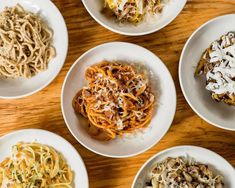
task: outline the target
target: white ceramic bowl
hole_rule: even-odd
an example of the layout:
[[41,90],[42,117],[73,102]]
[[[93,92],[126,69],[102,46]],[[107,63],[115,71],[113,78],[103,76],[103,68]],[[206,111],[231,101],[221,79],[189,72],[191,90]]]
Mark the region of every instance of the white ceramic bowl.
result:
[[0,12],[7,6],[14,6],[18,3],[24,7],[28,11],[35,12],[39,12],[43,19],[48,23],[49,27],[53,29],[54,34],[53,39],[53,45],[56,49],[56,57],[49,62],[48,70],[38,74],[33,77],[29,79],[20,78],[16,79],[6,79],[0,78],[0,98],[11,99],[16,98],[20,98],[28,96],[33,94],[39,91],[44,88],[51,83],[58,74],[63,66],[67,54],[68,44],[68,35],[66,26],[63,18],[59,11],[53,3],[49,0],[0,0]]
[[193,158],[198,162],[205,164],[208,164],[211,169],[216,173],[221,174],[224,178],[225,184],[225,188],[231,188],[235,187],[235,172],[233,167],[223,158],[219,155],[207,149],[199,147],[193,146],[180,146],[171,148],[168,149],[160,152],[149,159],[141,168],[138,172],[134,179],[132,186],[132,188],[140,188],[144,187],[147,176],[155,164],[160,162],[164,160],[168,157],[177,157],[181,156],[188,157],[188,156]]
[[[159,141],[166,133],[172,122],[176,108],[176,96],[175,87],[171,76],[166,67],[158,57],[146,49],[136,45],[128,43],[115,42],[113,43],[107,43],[96,47],[83,54],[73,65],[69,71],[65,79],[62,90],[61,102],[63,115],[66,123],[73,136],[84,146],[90,150],[98,154],[110,157],[122,158],[137,155],[147,150]],[[88,134],[83,125],[87,124],[87,120],[81,116],[76,114],[72,106],[72,101],[76,93],[87,83],[85,79],[84,73],[87,68],[92,65],[100,62],[103,60],[109,60],[111,61],[116,60],[127,61],[133,63],[142,63],[146,68],[151,70],[156,81],[154,85],[158,91],[158,95],[157,99],[158,103],[157,107],[149,127],[142,132],[138,132],[137,134],[129,135],[123,138],[117,138],[111,141],[105,142],[99,141],[94,139]]]
[[10,133],[4,136],[0,137],[0,162],[2,162],[6,157],[10,156],[12,146],[19,142],[36,142],[47,145],[52,147],[63,155],[68,164],[71,168],[73,172],[74,177],[73,180],[73,187],[76,188],[88,188],[89,186],[88,177],[87,173],[86,168],[82,159],[78,153],[72,145],[67,141],[63,138],[51,132],[43,130],[37,129],[24,129],[26,130],[21,130]]
[[115,18],[106,17],[101,11],[103,8],[104,4],[104,0],[97,0],[93,1],[89,0],[82,0],[83,3],[90,15],[100,24],[106,28],[114,32],[125,35],[133,36],[137,36],[149,34],[157,31],[161,29],[167,25],[174,20],[184,7],[187,1],[188,0],[169,0],[169,3],[167,3],[162,12],[162,13],[155,16],[156,18],[150,20],[144,21],[136,26],[132,24],[125,23],[125,24],[118,24]]
[[203,52],[209,47],[212,42],[220,38],[221,35],[225,34],[230,31],[235,31],[235,14],[230,14],[232,15],[227,15],[216,18],[206,23],[194,32],[185,45],[181,55],[179,66],[179,77],[182,90],[185,97],[187,101],[193,110],[202,118],[209,123],[216,126],[224,129],[231,130],[235,131],[235,107],[227,105],[223,103],[218,103],[214,101],[211,97],[209,92],[205,88],[206,84],[204,79],[194,77],[194,72]]

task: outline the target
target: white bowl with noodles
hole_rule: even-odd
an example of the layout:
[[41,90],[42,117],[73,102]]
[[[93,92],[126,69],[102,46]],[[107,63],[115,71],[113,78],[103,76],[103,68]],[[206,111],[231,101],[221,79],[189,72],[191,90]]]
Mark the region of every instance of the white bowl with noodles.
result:
[[222,102],[218,103],[212,99],[210,93],[206,88],[206,79],[202,76],[195,77],[194,74],[198,63],[204,51],[210,46],[212,42],[219,39],[222,35],[226,34],[231,31],[235,31],[235,14],[231,14],[218,17],[211,20],[204,24],[193,33],[185,45],[180,58],[179,69],[179,76],[181,88],[186,99],[188,103],[195,112],[203,119],[209,123],[217,127],[228,130],[235,131],[235,115],[234,117],[235,110],[235,106],[230,106]]
[[[79,58],[77,60],[70,69],[64,81],[61,96],[61,106],[64,119],[70,131],[77,140],[86,148],[98,154],[109,157],[119,158],[130,157],[144,152],[156,144],[167,132],[173,120],[176,108],[176,93],[174,83],[170,74],[164,64],[155,54],[144,48],[131,43],[117,42],[107,43],[96,47],[88,51]],[[88,123],[86,119],[76,113],[73,108],[72,101],[77,92],[87,84],[84,74],[86,69],[90,66],[98,63],[104,60],[113,61],[120,61],[130,63],[134,66],[139,66],[140,64],[148,70],[151,75],[150,79],[154,88],[156,100],[157,102],[151,122],[147,128],[137,131],[132,134],[127,134],[122,137],[117,137],[116,139],[108,141],[99,141],[91,137],[87,132],[86,128]]]
[[100,24],[106,28],[116,33],[118,33],[124,35],[133,36],[137,36],[146,35],[157,31],[168,25],[170,23],[178,16],[184,7],[187,1],[188,0],[169,0],[164,7],[162,12],[154,16],[149,16],[149,17],[145,19],[137,25],[136,25],[129,23],[118,23],[118,22],[115,17],[105,16],[102,12],[104,5],[104,0],[98,0],[94,1],[86,0],[82,0],[83,3],[85,7],[91,16]]
[[235,187],[235,171],[233,167],[222,157],[216,153],[210,150],[201,147],[191,146],[177,146],[162,151],[158,153],[145,162],[140,169],[136,175],[134,179],[132,184],[132,188],[140,188],[145,187],[145,183],[149,178],[149,174],[156,164],[161,162],[170,157],[174,158],[179,157],[183,157],[194,160],[195,161],[204,164],[208,165],[210,170],[214,173],[223,176],[225,185],[223,188],[230,188]]
[[14,79],[10,78],[6,78],[0,77],[0,98],[9,99],[20,98],[28,96],[33,94],[41,90],[51,83],[55,78],[58,74],[63,66],[65,59],[67,55],[68,43],[68,35],[67,28],[64,21],[63,17],[52,1],[48,0],[0,0],[0,12],[2,12],[6,6],[10,7],[14,6],[18,3],[27,11],[35,13],[39,13],[40,16],[47,24],[53,31],[53,35],[52,44],[55,48],[56,52],[56,56],[49,62],[48,69],[45,71],[37,74],[31,78],[25,79],[27,78],[18,78]]
[[62,155],[67,163],[70,167],[72,171],[73,175],[72,187],[77,188],[88,188],[89,186],[88,176],[85,165],[81,157],[73,146],[67,141],[63,138],[51,132],[39,129],[26,129],[22,130],[19,130],[0,137],[0,164],[6,157],[10,157],[12,146],[16,145],[19,142],[29,143],[34,142],[52,147],[53,148]]

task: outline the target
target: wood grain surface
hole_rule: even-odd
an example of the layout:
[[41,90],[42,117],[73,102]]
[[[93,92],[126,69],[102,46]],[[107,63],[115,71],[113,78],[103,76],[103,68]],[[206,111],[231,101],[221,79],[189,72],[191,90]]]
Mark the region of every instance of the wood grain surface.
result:
[[[53,0],[64,16],[68,28],[69,36],[69,49],[67,58],[64,66],[58,77],[47,87],[43,90],[33,95],[26,98],[15,100],[0,100],[0,136],[15,130],[27,128],[39,128],[48,130],[56,133],[62,136],[73,144],[84,160],[88,171],[90,184],[90,188],[123,188],[130,187],[135,175],[143,163],[149,158],[161,150],[178,145],[195,145],[204,147],[212,150],[223,156],[226,159],[235,167],[235,132],[226,131],[215,127],[207,123],[196,115],[189,106],[185,100],[181,91],[178,78],[178,66],[180,54],[185,43],[194,30],[207,21],[217,16],[231,13],[235,13],[235,0],[188,0],[187,4],[181,13],[171,24],[159,31],[150,35],[139,37],[129,37],[116,34],[104,28],[94,21],[87,12],[80,0]],[[159,143],[146,152],[138,156],[126,159],[113,159],[100,156],[89,151],[80,145],[72,136],[66,126],[61,113],[60,100],[61,89],[63,81],[68,70],[78,57],[91,48],[103,43],[112,41],[123,41],[135,43],[149,49],[161,58],[172,74],[177,90],[177,99],[178,101],[176,114],[172,125],[169,131]]]

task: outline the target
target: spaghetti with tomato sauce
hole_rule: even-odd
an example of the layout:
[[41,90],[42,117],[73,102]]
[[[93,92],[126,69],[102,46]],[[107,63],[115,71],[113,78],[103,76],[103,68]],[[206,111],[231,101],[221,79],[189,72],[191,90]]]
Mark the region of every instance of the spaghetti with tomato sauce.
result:
[[75,111],[87,118],[89,123],[88,128],[88,132],[94,137],[100,140],[110,140],[116,138],[117,135],[121,136],[126,133],[132,133],[138,129],[147,127],[149,124],[153,115],[155,98],[153,94],[148,80],[145,74],[138,73],[133,66],[116,62],[103,61],[103,62],[92,66],[87,69],[85,73],[85,77],[88,82],[88,85],[84,87],[77,93],[73,100],[73,106]]

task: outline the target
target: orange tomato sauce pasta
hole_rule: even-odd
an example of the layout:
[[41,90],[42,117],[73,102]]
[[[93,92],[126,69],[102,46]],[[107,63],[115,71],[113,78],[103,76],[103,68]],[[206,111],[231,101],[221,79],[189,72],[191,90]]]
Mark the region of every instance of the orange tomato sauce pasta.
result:
[[147,127],[151,120],[153,114],[155,98],[150,87],[149,81],[144,74],[137,73],[133,66],[116,62],[109,62],[105,61],[92,66],[87,69],[85,73],[85,77],[89,84],[79,91],[73,100],[73,106],[76,112],[81,114],[88,119],[89,124],[88,129],[89,133],[94,137],[101,140],[110,140],[116,138],[117,134],[121,136],[125,133],[131,133],[138,129]]

